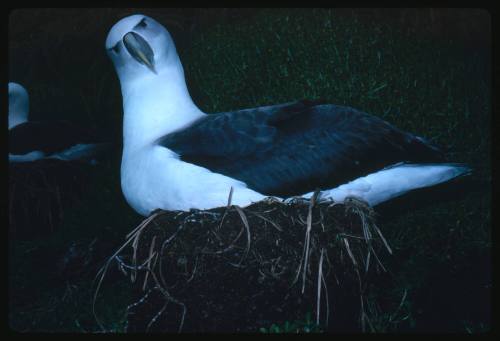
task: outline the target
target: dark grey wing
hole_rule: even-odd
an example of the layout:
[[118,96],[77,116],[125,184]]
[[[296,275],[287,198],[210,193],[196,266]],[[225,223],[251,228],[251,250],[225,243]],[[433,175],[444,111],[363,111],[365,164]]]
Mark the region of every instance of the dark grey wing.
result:
[[296,101],[282,104],[208,115],[195,122],[186,129],[166,135],[156,142],[174,151],[184,158],[209,159],[213,162],[217,162],[219,157],[221,162],[225,162],[226,159],[235,160],[251,156],[256,153],[262,153],[267,150],[274,147],[276,141],[277,127],[282,121],[286,122],[308,109],[312,106],[322,102],[316,101]]
[[82,128],[67,121],[53,121],[49,122],[41,121],[30,121],[18,125],[9,130],[9,152],[18,155],[24,154],[35,150],[44,152],[48,155],[53,153],[62,151],[78,143],[89,143],[94,141],[90,135]]
[[297,195],[317,189],[332,188],[341,184],[399,162],[436,162],[442,158],[439,150],[418,137],[404,132],[376,117],[356,110],[352,108],[306,101],[301,101],[275,106],[263,107],[223,113],[206,116],[185,129],[161,138],[158,143],[178,153],[183,161],[199,165],[244,182],[251,188],[263,194],[284,196]]

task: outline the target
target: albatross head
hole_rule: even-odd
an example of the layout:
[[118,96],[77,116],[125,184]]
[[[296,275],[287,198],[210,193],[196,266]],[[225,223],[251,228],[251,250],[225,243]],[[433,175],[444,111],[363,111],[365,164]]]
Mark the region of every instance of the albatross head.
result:
[[120,20],[113,26],[108,34],[105,45],[107,52],[113,63],[119,78],[122,92],[124,117],[123,124],[124,150],[136,150],[145,145],[152,145],[155,140],[166,134],[189,124],[204,115],[193,102],[189,94],[185,80],[183,68],[172,38],[165,28],[152,18],[142,15],[131,15]]
[[119,21],[113,26],[108,34],[105,45],[108,55],[111,59],[121,80],[126,77],[142,77],[146,75],[152,76],[160,74],[171,64],[175,63],[178,59],[177,53],[172,39],[168,31],[163,26],[153,19],[144,15],[136,14],[124,18]]
[[10,129],[19,124],[26,122],[28,119],[29,105],[29,101],[28,94],[25,88],[19,84],[13,82],[9,82],[8,85],[9,102],[8,107],[9,114],[8,119],[9,129]]

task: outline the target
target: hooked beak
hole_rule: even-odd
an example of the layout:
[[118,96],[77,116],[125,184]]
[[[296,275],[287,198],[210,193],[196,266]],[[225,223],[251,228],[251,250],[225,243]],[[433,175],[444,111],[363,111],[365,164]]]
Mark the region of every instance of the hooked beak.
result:
[[153,51],[145,39],[138,34],[134,32],[129,32],[123,37],[123,41],[126,48],[132,57],[140,63],[146,65],[153,73],[157,74],[154,65],[154,55]]

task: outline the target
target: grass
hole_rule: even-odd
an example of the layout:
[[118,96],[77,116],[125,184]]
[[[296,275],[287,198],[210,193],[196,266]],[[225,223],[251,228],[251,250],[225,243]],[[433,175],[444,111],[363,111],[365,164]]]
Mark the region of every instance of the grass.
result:
[[272,324],[269,328],[262,327],[258,330],[262,333],[269,334],[275,333],[279,334],[284,333],[318,333],[322,331],[317,324],[313,320],[311,312],[307,312],[305,316],[304,320],[291,321],[286,321],[280,325],[276,324]]
[[[445,148],[452,162],[468,162],[475,167],[474,177],[488,184],[491,180],[490,161],[491,80],[490,51],[452,34],[436,34],[428,12],[404,10],[393,18],[377,13],[344,10],[304,9],[269,9],[255,11],[236,20],[218,20],[216,12],[210,12],[216,19],[199,22],[187,39],[179,39],[178,48],[193,99],[205,112],[216,112],[303,99],[325,99],[332,103],[348,105],[379,116],[403,129],[425,137]],[[492,329],[489,314],[491,227],[491,193],[487,185],[456,201],[436,202],[383,219],[379,224],[395,255],[389,259],[390,276],[382,283],[373,283],[373,304],[368,306],[379,318],[372,322],[374,330],[396,332],[447,331],[465,333],[483,332]],[[97,237],[111,252],[142,219],[128,207],[121,194],[118,177],[120,156],[116,155],[92,180],[86,193],[65,216],[58,232],[43,239],[9,241],[9,323],[12,329],[20,331],[64,331],[85,332],[100,331],[90,311],[93,273],[62,280],[52,268],[74,240],[84,245]],[[102,47],[107,31],[122,11],[103,10],[77,19],[70,33],[53,38],[57,27],[34,33],[34,39],[21,29],[23,20],[15,20],[9,43],[9,69],[11,80],[29,84],[34,115],[41,117],[46,112],[54,118],[67,117],[103,130],[111,129],[117,142],[121,137],[121,97],[117,80]],[[104,300],[97,304],[107,330],[119,332],[124,330],[124,300],[130,291],[127,285],[107,282],[102,287]],[[472,12],[470,25],[473,42],[486,35],[489,25],[484,12]],[[285,326],[255,326],[255,330],[284,331]],[[56,12],[37,12],[39,21],[45,20]],[[169,11],[157,9],[158,17],[167,17]],[[457,32],[462,28],[454,20]],[[398,19],[405,16],[416,21]],[[178,33],[173,39],[186,37]],[[84,43],[87,49],[77,46]]]
[[[91,184],[79,201],[75,202],[72,209],[67,211],[63,221],[54,234],[34,239],[11,240],[9,251],[9,324],[15,331],[41,331],[92,332],[100,331],[92,313],[91,306],[93,295],[93,280],[103,259],[108,256],[107,252],[114,249],[129,231],[129,227],[140,222],[141,218],[129,209],[121,195],[117,175],[118,160],[113,160],[106,164],[99,165],[99,171],[92,175]],[[120,332],[124,330],[126,304],[122,304],[129,297],[131,290],[127,283],[115,284],[107,282],[107,286],[102,289],[102,294],[109,298],[104,305],[99,305],[99,312],[109,331]],[[89,270],[84,271],[83,263],[77,261],[72,265],[65,267],[63,272],[61,262],[74,242],[82,251],[97,238],[98,249],[92,254],[94,258]]]

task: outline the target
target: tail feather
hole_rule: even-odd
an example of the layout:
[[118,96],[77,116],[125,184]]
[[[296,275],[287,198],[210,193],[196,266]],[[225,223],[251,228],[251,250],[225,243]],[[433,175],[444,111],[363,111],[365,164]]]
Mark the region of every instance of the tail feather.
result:
[[457,163],[410,164],[408,163],[402,164],[400,163],[379,171],[357,179],[333,189],[326,191],[322,194],[322,198],[329,197],[336,201],[343,201],[346,197],[353,196],[366,201],[373,206],[402,195],[412,190],[432,186],[446,182],[456,178],[472,174],[472,170],[468,165]]
[[58,159],[67,161],[80,160],[90,160],[90,161],[111,149],[112,145],[111,143],[98,143],[94,144],[78,144],[71,147],[59,153],[53,154],[47,158],[51,158]]

